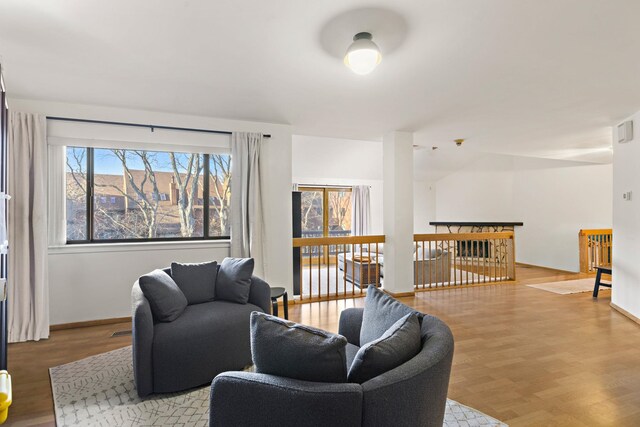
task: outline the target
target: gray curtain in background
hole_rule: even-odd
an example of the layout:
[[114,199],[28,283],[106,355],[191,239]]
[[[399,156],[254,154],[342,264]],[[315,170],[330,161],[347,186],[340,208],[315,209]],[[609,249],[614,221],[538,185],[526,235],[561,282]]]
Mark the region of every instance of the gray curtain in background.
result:
[[231,257],[251,257],[255,259],[255,274],[264,277],[264,260],[263,235],[264,225],[262,203],[262,195],[260,173],[260,155],[263,138],[262,133],[234,132],[231,139],[231,204],[230,208],[231,226]]
[[370,232],[370,225],[371,221],[370,216],[370,190],[369,186],[361,185],[352,187],[351,199],[352,205],[352,216],[351,221],[352,235],[368,235]]
[[8,291],[8,342],[17,342],[49,338],[49,305],[47,243],[47,162],[46,117],[35,114],[14,112],[10,114],[8,143],[9,193],[12,197],[8,205],[9,240]]

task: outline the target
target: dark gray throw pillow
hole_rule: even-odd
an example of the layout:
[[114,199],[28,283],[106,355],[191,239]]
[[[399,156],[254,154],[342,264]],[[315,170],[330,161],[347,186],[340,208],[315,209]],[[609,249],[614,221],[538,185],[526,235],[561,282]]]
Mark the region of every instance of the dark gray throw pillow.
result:
[[171,274],[174,280],[186,297],[189,304],[195,304],[213,301],[215,297],[215,289],[217,273],[217,262],[213,262],[197,263],[182,263],[172,262],[171,267]]
[[346,382],[347,376],[346,358],[345,349],[347,342],[345,337],[308,326],[286,321],[277,317],[257,312],[251,312],[251,350],[256,372],[309,381],[340,383]]
[[410,307],[398,301],[373,285],[370,285],[367,290],[367,294],[365,300],[362,325],[360,335],[360,344],[362,346],[381,337],[394,323],[406,315],[412,313],[416,313],[421,322],[423,315]]
[[145,297],[149,302],[153,316],[157,321],[166,322],[172,321],[179,317],[188,305],[186,297],[171,277],[162,270],[157,269],[152,272],[142,276],[139,279],[139,285]]
[[221,263],[216,283],[216,299],[244,304],[248,303],[251,283],[251,278],[254,268],[254,258],[225,258]]
[[357,353],[348,372],[348,381],[362,384],[367,381],[404,363],[412,358],[419,352],[421,344],[421,329],[417,314],[413,313],[405,316],[392,325],[380,338],[364,345]]

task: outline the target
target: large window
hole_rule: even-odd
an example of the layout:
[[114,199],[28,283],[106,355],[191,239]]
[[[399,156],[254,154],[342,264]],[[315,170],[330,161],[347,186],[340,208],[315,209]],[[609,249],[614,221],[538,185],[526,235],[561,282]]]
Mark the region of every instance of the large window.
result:
[[228,238],[230,234],[229,215],[230,193],[230,156],[225,154],[209,154],[81,147],[66,147],[66,197],[67,243],[164,240],[194,240]]
[[351,188],[345,187],[301,187],[298,188],[301,192],[301,205],[302,233],[303,237],[342,236],[349,236],[351,233]]

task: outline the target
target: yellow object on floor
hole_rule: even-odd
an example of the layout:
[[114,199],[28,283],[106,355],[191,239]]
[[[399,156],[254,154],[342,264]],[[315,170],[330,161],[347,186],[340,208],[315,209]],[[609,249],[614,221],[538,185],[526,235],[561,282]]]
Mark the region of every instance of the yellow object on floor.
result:
[[6,370],[1,370],[0,373],[0,424],[2,424],[7,420],[8,414],[8,409],[12,402],[12,396],[11,377]]

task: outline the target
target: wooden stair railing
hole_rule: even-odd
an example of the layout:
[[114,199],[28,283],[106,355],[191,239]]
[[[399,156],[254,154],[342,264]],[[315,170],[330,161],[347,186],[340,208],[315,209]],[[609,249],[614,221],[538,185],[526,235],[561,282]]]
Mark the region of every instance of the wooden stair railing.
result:
[[579,232],[579,252],[580,272],[585,273],[595,273],[598,266],[603,266],[608,267],[612,265],[612,229],[581,229]]
[[299,295],[294,296],[301,302],[307,302],[364,296],[366,287],[372,283],[380,287],[382,263],[377,262],[382,255],[380,246],[385,240],[385,235],[369,235],[365,236],[353,236],[293,238],[293,250],[300,250],[300,282],[294,287],[300,289]]
[[[515,243],[513,231],[502,232],[414,234],[413,274],[415,290],[422,290],[473,285],[490,284],[515,280]],[[385,235],[354,236],[293,238],[293,248],[300,251],[299,281],[293,288],[301,290],[293,297],[301,302],[308,302],[349,298],[366,295],[365,290],[371,284],[379,286],[383,283],[384,255],[382,245],[385,241]]]
[[459,286],[463,286],[495,283],[515,280],[515,238],[513,230],[504,232],[454,233],[419,234],[414,235],[414,282],[416,290],[421,290]]

